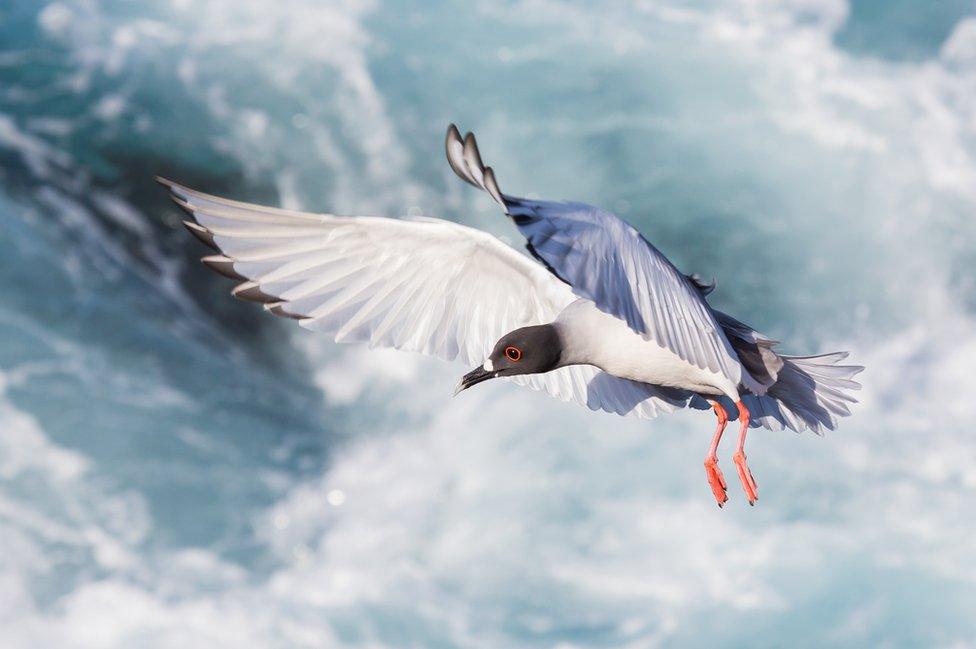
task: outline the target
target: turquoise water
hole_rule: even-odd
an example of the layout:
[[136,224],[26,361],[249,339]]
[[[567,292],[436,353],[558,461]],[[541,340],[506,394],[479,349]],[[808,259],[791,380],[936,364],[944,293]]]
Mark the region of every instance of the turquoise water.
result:
[[[976,644],[976,573],[973,552],[976,442],[969,425],[975,354],[976,12],[970,3],[693,1],[475,4],[226,0],[12,2],[0,7],[0,554],[0,646],[11,647],[384,647],[971,646]],[[795,354],[846,348],[868,369],[856,414],[827,438],[755,430],[748,448],[763,500],[751,509],[736,489],[726,510],[714,508],[700,465],[714,422],[697,412],[647,422],[597,414],[511,386],[488,384],[449,400],[462,368],[407,354],[338,346],[229,298],[230,285],[194,262],[205,251],[179,227],[179,214],[151,179],[155,173],[234,198],[349,214],[429,214],[479,226],[517,243],[517,234],[487,199],[457,181],[443,160],[442,135],[451,121],[475,131],[506,192],[593,201],[630,219],[684,270],[719,279],[713,303],[767,332]]]

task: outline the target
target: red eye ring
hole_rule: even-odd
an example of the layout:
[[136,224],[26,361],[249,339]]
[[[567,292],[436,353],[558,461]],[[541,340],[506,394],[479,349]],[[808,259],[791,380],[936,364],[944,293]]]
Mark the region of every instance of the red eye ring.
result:
[[514,362],[518,362],[522,356],[522,352],[516,347],[512,346],[508,346],[505,350],[505,355],[510,361]]

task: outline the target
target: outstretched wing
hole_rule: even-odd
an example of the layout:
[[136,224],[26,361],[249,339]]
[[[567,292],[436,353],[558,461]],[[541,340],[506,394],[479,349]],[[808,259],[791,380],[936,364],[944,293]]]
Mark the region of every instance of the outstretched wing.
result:
[[626,321],[633,330],[667,348],[689,363],[722,374],[737,383],[742,379],[742,366],[702,294],[702,289],[695,280],[683,274],[633,227],[611,213],[582,203],[533,200],[510,197],[501,192],[491,168],[483,165],[474,136],[470,133],[463,139],[452,124],[447,133],[446,149],[450,165],[462,179],[485,190],[502,205],[526,239],[528,250],[558,278],[570,285],[575,294],[593,301],[601,310]]
[[[331,334],[337,342],[358,342],[427,354],[472,365],[483,362],[500,336],[519,327],[551,322],[576,296],[537,264],[489,234],[451,222],[428,218],[405,220],[376,217],[345,217],[269,208],[211,196],[159,178],[171,192],[173,200],[196,220],[184,222],[192,233],[220,253],[201,260],[217,272],[241,282],[231,291],[238,298],[260,302],[275,315],[296,319],[302,327]],[[674,394],[607,376],[592,366],[572,366],[542,375],[511,377],[515,382],[597,409],[652,418],[659,408],[670,409],[681,402]]]

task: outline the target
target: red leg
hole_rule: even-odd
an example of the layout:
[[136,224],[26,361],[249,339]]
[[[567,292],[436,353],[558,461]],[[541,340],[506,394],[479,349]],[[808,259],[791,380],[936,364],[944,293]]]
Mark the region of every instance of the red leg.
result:
[[704,462],[708,482],[720,509],[728,499],[726,491],[727,486],[723,476],[718,466],[717,449],[728,420],[726,411],[718,402],[708,400],[716,414],[718,422],[709,450]]
[[741,483],[751,506],[758,500],[758,492],[756,483],[746,462],[746,458],[744,450],[746,436],[749,426],[750,414],[741,400],[736,403],[738,410],[738,416],[740,423],[740,432],[736,452],[732,458],[737,467]]

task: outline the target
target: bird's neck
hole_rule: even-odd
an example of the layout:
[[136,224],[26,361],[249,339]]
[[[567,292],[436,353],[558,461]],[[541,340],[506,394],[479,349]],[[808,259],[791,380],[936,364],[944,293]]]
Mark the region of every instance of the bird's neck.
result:
[[597,310],[594,304],[586,300],[580,299],[567,306],[550,326],[552,326],[558,339],[561,352],[560,357],[559,367],[582,364],[592,364],[592,358],[596,351],[595,347],[600,345],[602,321],[606,316]]

